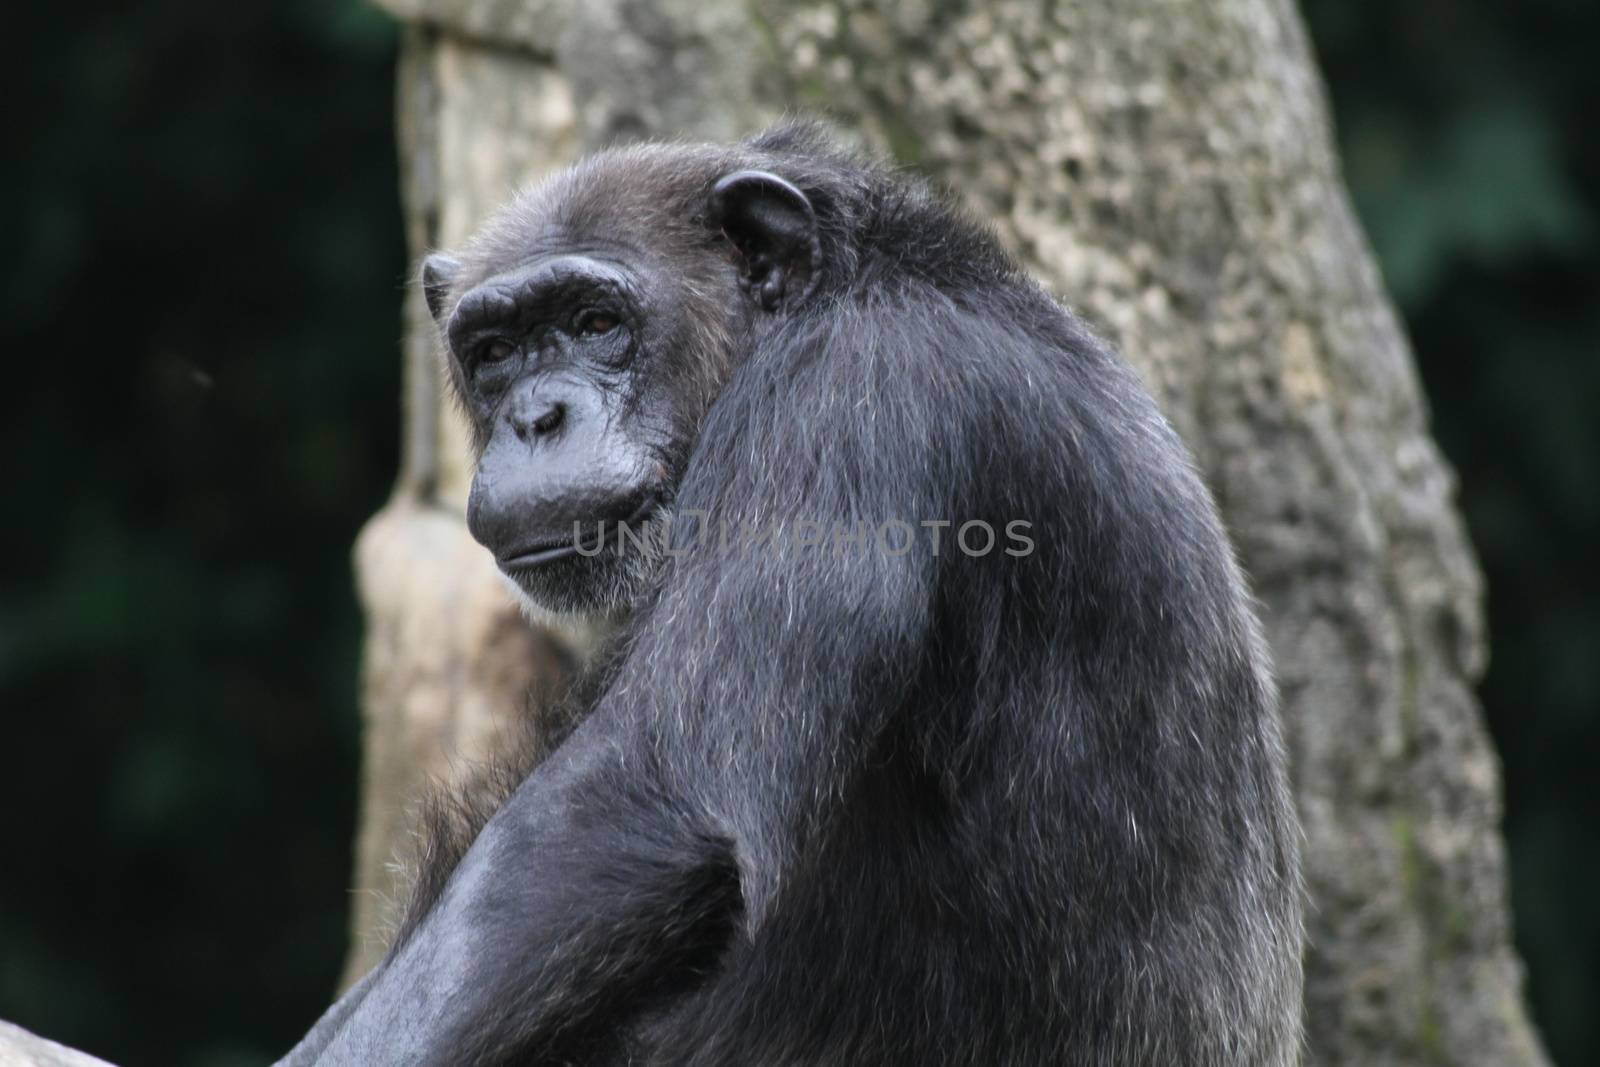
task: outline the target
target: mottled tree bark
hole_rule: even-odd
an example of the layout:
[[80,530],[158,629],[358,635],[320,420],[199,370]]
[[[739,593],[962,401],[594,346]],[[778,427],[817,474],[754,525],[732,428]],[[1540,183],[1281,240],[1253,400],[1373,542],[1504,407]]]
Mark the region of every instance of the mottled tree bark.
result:
[[[1546,1062],[1520,1000],[1520,968],[1510,945],[1496,765],[1471,688],[1485,660],[1479,575],[1452,502],[1453,479],[1432,441],[1407,345],[1339,180],[1325,99],[1291,0],[743,0],[381,0],[411,27],[401,74],[400,123],[413,251],[454,243],[511,190],[593,147],[646,135],[734,138],[789,110],[819,110],[965,199],[1039,275],[1118,344],[1140,368],[1201,460],[1261,600],[1282,686],[1313,899],[1306,999],[1312,1060],[1325,1065],[1448,1064],[1518,1067]],[[466,468],[459,427],[441,402],[426,322],[413,304],[409,348],[412,441],[399,495],[364,535],[358,557],[371,624],[367,669],[368,773],[358,885],[377,888],[396,834],[393,814],[424,771],[440,774],[453,750],[476,759],[533,676],[554,669],[556,639],[521,627],[459,522]]]

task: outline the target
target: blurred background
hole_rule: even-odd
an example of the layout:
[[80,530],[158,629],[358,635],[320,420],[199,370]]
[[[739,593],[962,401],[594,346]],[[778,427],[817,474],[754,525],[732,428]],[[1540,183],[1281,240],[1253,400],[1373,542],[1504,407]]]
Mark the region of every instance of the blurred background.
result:
[[[385,499],[397,465],[400,299],[406,278],[392,126],[396,26],[356,0],[285,0],[259,8],[161,0],[141,4],[26,5],[7,15],[17,47],[0,73],[11,131],[0,191],[10,217],[0,324],[10,365],[0,417],[10,487],[0,554],[0,704],[6,716],[0,787],[0,1017],[122,1063],[217,1067],[270,1063],[327,1004],[343,954],[356,794],[358,626],[349,551],[360,525]],[[1600,113],[1600,6],[1583,0],[1303,0],[1333,102],[1349,185],[1414,342],[1438,437],[1461,477],[1461,503],[1489,580],[1492,663],[1481,694],[1504,764],[1515,917],[1536,1019],[1560,1064],[1600,1063],[1600,792],[1590,784],[1600,740],[1600,159],[1593,115]]]

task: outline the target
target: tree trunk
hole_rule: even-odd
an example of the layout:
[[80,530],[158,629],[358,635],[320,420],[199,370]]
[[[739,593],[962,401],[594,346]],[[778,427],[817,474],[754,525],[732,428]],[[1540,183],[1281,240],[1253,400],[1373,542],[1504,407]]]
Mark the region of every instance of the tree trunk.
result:
[[[515,187],[602,145],[655,134],[729,140],[789,110],[824,109],[849,130],[948,187],[991,222],[1027,265],[1113,339],[1144,373],[1205,469],[1259,597],[1278,666],[1312,892],[1306,997],[1312,1061],[1326,1065],[1449,1064],[1518,1067],[1546,1062],[1520,1000],[1520,966],[1510,946],[1496,764],[1471,688],[1484,663],[1480,578],[1452,501],[1453,479],[1432,441],[1406,343],[1340,182],[1326,107],[1302,26],[1290,0],[800,0],[381,0],[411,26],[400,76],[402,150],[412,251],[457,242]],[[534,677],[557,669],[566,639],[527,631],[499,592],[486,555],[469,546],[458,512],[467,473],[460,428],[440,398],[430,330],[413,296],[408,341],[411,439],[399,494],[360,542],[361,585],[371,618],[367,666],[367,784],[357,885],[377,889],[396,834],[394,812],[423,772],[442,773],[453,753],[477,759]],[[352,974],[373,959],[358,950]],[[371,906],[356,921],[370,934]]]

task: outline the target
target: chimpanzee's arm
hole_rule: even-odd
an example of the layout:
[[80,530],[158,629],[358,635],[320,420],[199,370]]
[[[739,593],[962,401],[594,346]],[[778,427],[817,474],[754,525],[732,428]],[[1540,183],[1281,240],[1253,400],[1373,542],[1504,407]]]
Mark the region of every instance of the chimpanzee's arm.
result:
[[295,1047],[276,1063],[273,1067],[309,1067],[315,1063],[366,994],[381,971],[377,967],[360,979],[331,1006],[324,1013]]
[[631,764],[634,747],[609,714],[591,720],[532,775],[487,826],[461,862],[439,902],[395,954],[376,972],[372,984],[317,1062],[337,1064],[469,1064],[512,1049],[553,1055],[582,1041],[586,1024],[600,1010],[612,1017],[664,969],[691,957],[702,940],[727,930],[739,903],[729,844],[711,833],[704,818],[652,794],[649,771]]

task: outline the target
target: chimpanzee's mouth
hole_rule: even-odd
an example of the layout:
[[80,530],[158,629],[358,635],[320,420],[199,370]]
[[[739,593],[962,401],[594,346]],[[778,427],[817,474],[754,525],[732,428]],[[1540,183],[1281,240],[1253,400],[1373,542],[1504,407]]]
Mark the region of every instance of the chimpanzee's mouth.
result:
[[507,572],[535,568],[578,555],[589,557],[597,556],[607,543],[619,544],[619,527],[625,527],[636,536],[641,536],[644,525],[653,515],[659,504],[657,497],[649,496],[626,518],[620,521],[609,519],[598,520],[593,523],[579,523],[575,539],[547,540],[525,543],[512,551],[497,557],[498,567]]

